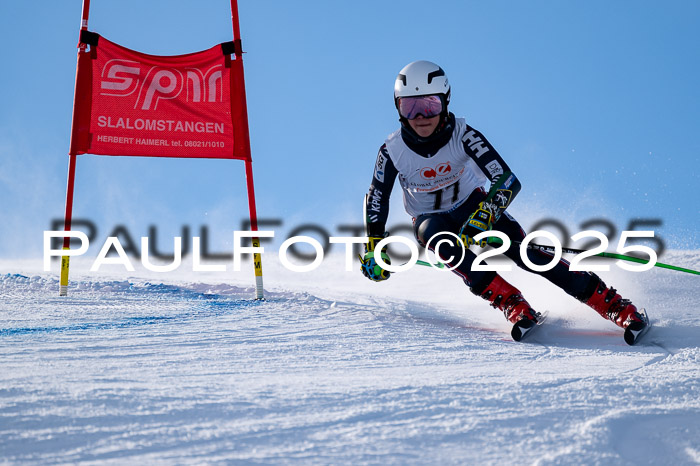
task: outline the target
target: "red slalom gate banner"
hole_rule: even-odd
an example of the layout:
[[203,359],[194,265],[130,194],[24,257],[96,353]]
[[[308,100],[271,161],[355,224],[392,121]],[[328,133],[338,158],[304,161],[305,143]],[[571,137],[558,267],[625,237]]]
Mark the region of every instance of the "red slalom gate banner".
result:
[[230,56],[234,51],[234,42],[221,44],[200,52],[175,56],[157,56],[140,53],[118,45],[92,32],[82,31],[81,42],[89,45],[91,50],[79,52],[75,102],[76,122],[71,143],[71,154],[89,154],[123,156],[142,156],[200,158],[250,159],[249,144],[245,141],[248,129],[246,116],[236,112],[236,100],[243,90],[242,70]]

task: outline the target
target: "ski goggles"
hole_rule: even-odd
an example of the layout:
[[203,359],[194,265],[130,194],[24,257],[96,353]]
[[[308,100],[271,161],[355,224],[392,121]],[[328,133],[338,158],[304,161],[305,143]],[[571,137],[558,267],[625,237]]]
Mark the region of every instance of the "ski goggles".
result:
[[419,115],[423,115],[424,118],[431,118],[441,114],[443,110],[443,101],[439,95],[430,95],[426,96],[404,97],[399,98],[398,110],[400,115],[404,118],[411,120],[415,119]]

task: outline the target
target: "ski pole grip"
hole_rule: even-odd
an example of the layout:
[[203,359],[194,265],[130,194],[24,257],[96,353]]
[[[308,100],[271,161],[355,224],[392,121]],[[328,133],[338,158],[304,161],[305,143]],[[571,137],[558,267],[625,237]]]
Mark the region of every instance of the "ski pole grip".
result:
[[496,237],[488,237],[487,242],[488,245],[496,246],[500,246],[503,245],[503,241],[500,238]]

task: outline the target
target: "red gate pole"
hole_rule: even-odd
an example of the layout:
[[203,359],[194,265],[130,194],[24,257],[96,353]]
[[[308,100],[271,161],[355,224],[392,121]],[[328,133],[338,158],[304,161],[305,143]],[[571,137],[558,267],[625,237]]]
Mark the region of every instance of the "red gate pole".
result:
[[[73,149],[73,142],[76,136],[77,128],[77,117],[76,104],[78,88],[78,67],[76,67],[76,82],[74,94],[74,100],[71,135],[71,147],[69,151],[69,163],[64,220],[64,232],[71,231],[75,173],[77,159]],[[62,256],[60,277],[59,296],[67,296],[67,292],[69,272],[69,255]],[[89,13],[90,0],[83,0],[83,4],[81,24],[80,30],[87,30]],[[63,250],[70,250],[70,238],[66,236],[63,241]],[[86,45],[79,42],[79,54],[86,51]]]
[[[244,146],[247,157],[245,160],[245,168],[249,207],[250,217],[250,225],[251,231],[257,232],[258,228],[253,179],[252,163],[249,130],[247,118],[247,109],[245,89],[243,63],[238,10],[237,0],[231,0],[231,6],[234,46],[236,58],[235,62],[239,72],[240,85],[237,90],[240,94],[237,101],[242,107],[239,113],[245,117],[238,123],[244,126],[242,133],[244,140]],[[256,285],[256,299],[264,299],[263,292],[262,267],[261,257],[260,253],[255,252],[253,255],[255,271]],[[252,247],[259,248],[261,240],[257,237],[252,237]]]

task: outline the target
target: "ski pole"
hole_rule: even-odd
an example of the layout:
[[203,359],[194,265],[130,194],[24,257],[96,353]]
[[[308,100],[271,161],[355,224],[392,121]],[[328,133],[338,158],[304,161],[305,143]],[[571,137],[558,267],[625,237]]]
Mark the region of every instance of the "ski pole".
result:
[[[602,257],[628,261],[644,264],[648,264],[649,260],[621,254],[601,252],[590,257]],[[693,270],[672,265],[656,262],[653,266],[698,275],[700,275],[700,271]],[[556,249],[552,246],[529,243],[526,249],[546,251],[552,252]],[[587,251],[579,249],[566,248],[562,247],[562,253],[571,254],[579,254]],[[499,238],[490,238],[487,243],[499,246],[503,244]],[[514,241],[515,244],[521,244],[521,241]]]
[[445,266],[443,262],[439,262],[435,264],[432,264],[428,262],[421,260],[417,260],[416,263],[416,265],[437,267],[438,268],[444,268]]

